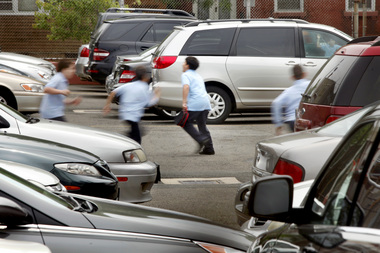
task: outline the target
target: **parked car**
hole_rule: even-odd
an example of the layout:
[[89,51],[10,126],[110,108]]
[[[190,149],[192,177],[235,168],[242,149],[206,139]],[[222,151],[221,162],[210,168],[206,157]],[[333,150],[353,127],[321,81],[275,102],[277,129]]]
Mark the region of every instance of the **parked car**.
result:
[[76,74],[81,80],[92,81],[91,76],[87,74],[88,63],[89,59],[89,46],[88,44],[84,44],[79,47],[78,54],[75,64],[76,70]]
[[[98,28],[102,25],[104,21],[108,20],[112,20],[129,17],[137,17],[150,16],[148,17],[157,16],[162,16],[162,14],[169,15],[184,16],[188,16],[192,17],[192,15],[182,10],[166,9],[160,9],[138,8],[109,8],[105,13],[99,13],[97,23],[92,33],[93,35]],[[92,81],[91,75],[87,74],[89,55],[89,44],[85,44],[80,46],[78,52],[78,56],[75,64],[76,66],[76,75],[80,77],[83,80],[87,80]]]
[[22,75],[29,77],[46,84],[52,77],[55,73],[56,72],[53,72],[49,69],[44,66],[41,66],[29,63],[21,62],[10,60],[6,60],[0,59],[0,65],[4,65],[17,70],[22,73]]
[[117,56],[116,60],[113,67],[112,72],[106,79],[105,86],[107,93],[111,93],[115,89],[120,86],[126,83],[136,80],[136,75],[134,69],[138,66],[145,66],[149,75],[151,75],[151,64],[150,64],[154,51],[157,49],[158,45],[149,48],[143,51],[137,55],[129,55]]
[[16,74],[0,72],[0,103],[6,104],[13,108],[22,112],[38,112],[39,108],[43,95],[44,83],[37,81],[37,80]]
[[[172,33],[160,44],[153,58],[153,87],[161,87],[161,95],[158,106],[168,110],[179,110],[182,106],[182,92],[181,79],[182,65],[186,57],[190,55],[198,58],[200,65],[197,71],[204,79],[207,91],[210,96],[212,109],[208,116],[208,123],[223,123],[231,112],[268,111],[272,102],[283,90],[292,85],[291,70],[295,64],[300,64],[308,74],[308,78],[312,78],[329,57],[321,48],[322,44],[326,45],[330,39],[334,39],[337,45],[343,46],[353,38],[332,27],[308,22],[302,20],[284,19],[271,19],[239,20],[209,20],[201,22],[193,22],[182,27],[176,27]],[[317,44],[319,36],[321,43]]]
[[54,194],[30,183],[0,168],[0,222],[2,226],[2,233],[7,235],[7,239],[43,243],[55,253],[80,252],[102,253],[109,251],[116,253],[128,252],[133,253],[148,252],[152,251],[160,253],[175,252],[213,253],[222,252],[245,253],[255,237],[244,232],[219,225],[203,218],[173,211],[86,196],[67,193]]
[[317,129],[284,135],[271,138],[261,141],[256,144],[256,152],[252,169],[252,176],[251,181],[242,184],[237,191],[235,198],[235,211],[240,225],[250,219],[248,211],[248,200],[253,182],[262,177],[270,176],[274,174],[281,175],[288,175],[292,177],[294,183],[310,180],[316,177],[326,161],[343,137],[351,128],[358,121],[369,111],[380,103],[376,103],[372,105],[357,111],[338,120]]
[[118,195],[118,183],[117,179],[110,171],[106,162],[100,159],[96,156],[86,151],[76,148],[58,143],[26,136],[7,133],[0,133],[0,160],[15,162],[32,166],[42,169],[55,175],[69,192],[94,196],[111,199],[117,199]]
[[4,239],[0,239],[0,251],[4,253],[51,253],[51,251],[47,247],[40,243],[29,242],[12,240]]
[[0,132],[4,132],[29,136],[61,143],[86,150],[107,161],[108,165],[111,170],[117,177],[119,182],[120,192],[119,200],[131,202],[145,202],[152,200],[151,189],[157,179],[159,181],[159,165],[149,161],[141,145],[127,137],[119,134],[67,123],[28,117],[23,115],[7,106],[0,104]]
[[192,16],[173,16],[162,14],[135,17],[134,16],[116,20],[104,21],[102,25],[98,28],[91,38],[90,45],[89,65],[87,71],[94,80],[104,84],[107,76],[110,75],[117,56],[122,55],[135,55],[161,42],[173,29],[173,27],[189,23],[197,19]]
[[66,188],[61,184],[59,180],[55,175],[39,168],[23,164],[2,160],[0,160],[0,167],[24,179],[51,191],[66,191]]
[[380,99],[380,73],[378,70],[380,67],[380,37],[376,36],[357,38],[336,52],[335,54],[314,77],[303,95],[301,102],[296,114],[295,130],[300,131],[321,126]]
[[42,67],[49,69],[53,76],[56,72],[56,68],[54,64],[50,62],[43,59],[26,55],[8,52],[2,52],[0,49],[0,59],[3,60],[9,60],[13,61],[26,63]]
[[292,248],[298,248],[298,252],[377,252],[380,247],[380,234],[379,205],[380,191],[379,177],[380,113],[380,106],[375,106],[365,116],[352,127],[327,161],[316,178],[300,208],[292,208],[293,183],[292,178],[284,175],[264,178],[258,180],[253,184],[249,202],[249,211],[252,216],[286,223],[286,225],[259,235],[248,252],[289,252],[291,248],[283,248],[283,242],[290,244]]

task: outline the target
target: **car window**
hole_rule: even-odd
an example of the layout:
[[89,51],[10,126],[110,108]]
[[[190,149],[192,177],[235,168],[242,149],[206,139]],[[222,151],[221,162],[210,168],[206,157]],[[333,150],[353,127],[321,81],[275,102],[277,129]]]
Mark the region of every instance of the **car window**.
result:
[[27,117],[18,111],[10,107],[9,106],[2,103],[0,103],[0,110],[1,110],[5,112],[10,115],[16,119],[21,121],[24,122],[29,118]]
[[380,56],[374,57],[368,66],[363,75],[352,98],[350,105],[353,106],[361,106],[369,104],[376,101],[380,99]]
[[336,50],[348,43],[341,38],[329,32],[319,30],[311,29],[302,29],[302,33],[305,55],[306,58],[328,58],[334,54]]
[[223,56],[227,56],[230,50],[233,37],[235,32],[235,28],[231,28],[227,29],[223,29],[205,30],[195,32],[190,37],[182,49],[179,55],[200,55]]
[[364,214],[361,220],[357,220],[357,223],[353,225],[375,228],[380,228],[380,174],[380,146],[378,146],[377,151],[374,157],[371,162],[367,175],[364,179],[363,185],[357,201],[358,205]]
[[182,24],[179,22],[175,22],[177,23],[154,23],[148,30],[144,36],[143,35],[142,41],[151,42],[160,42],[172,31],[174,26]]
[[343,136],[348,132],[351,128],[365,113],[371,109],[372,109],[372,107],[368,107],[360,110],[358,110],[346,116],[336,120],[322,127],[315,132],[317,132],[324,135]]
[[303,96],[302,102],[325,105],[329,105],[333,104],[333,102],[340,86],[341,86],[347,74],[356,60],[356,57],[352,57],[340,56],[336,55],[330,59],[314,77],[310,83]]
[[[348,225],[350,221],[356,223],[350,219],[351,204],[353,200],[359,175],[364,163],[363,157],[366,157],[363,155],[369,137],[372,132],[374,124],[372,121],[361,126],[350,136],[340,148],[328,165],[327,169],[317,187],[317,191],[315,195],[312,210],[319,218],[313,222],[315,222],[330,225]],[[355,212],[352,216],[352,220],[359,220],[362,215],[359,209],[355,207]]]
[[[97,31],[101,32],[101,40],[108,41],[115,40],[119,40],[124,36],[127,34],[134,34],[130,32],[133,29],[137,26],[138,26],[138,23],[134,22],[129,22],[127,23],[110,23],[106,25],[108,23],[103,24],[99,30]],[[131,37],[129,40],[133,40]]]
[[236,52],[237,56],[245,56],[268,57],[295,57],[295,32],[293,28],[244,28],[240,30],[237,40],[236,47]]

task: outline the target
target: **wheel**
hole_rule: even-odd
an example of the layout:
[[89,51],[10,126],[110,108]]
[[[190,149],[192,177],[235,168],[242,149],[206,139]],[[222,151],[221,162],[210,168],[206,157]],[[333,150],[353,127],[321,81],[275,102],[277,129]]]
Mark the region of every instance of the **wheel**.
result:
[[15,109],[15,110],[19,109],[17,107],[17,104],[14,96],[12,92],[9,90],[5,88],[0,87],[0,102],[9,106]]
[[208,118],[207,123],[210,124],[218,124],[222,123],[226,120],[230,113],[232,108],[231,101],[231,100],[228,94],[222,89],[218,87],[214,86],[208,86],[206,87],[208,95],[210,96],[211,110],[208,115]]

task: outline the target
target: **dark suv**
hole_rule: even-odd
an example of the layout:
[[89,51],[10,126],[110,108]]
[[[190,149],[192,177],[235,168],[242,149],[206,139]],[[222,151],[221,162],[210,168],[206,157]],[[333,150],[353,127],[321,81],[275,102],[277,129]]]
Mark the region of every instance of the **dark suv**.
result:
[[146,49],[159,43],[172,31],[174,26],[180,26],[196,20],[195,16],[181,16],[170,14],[143,14],[130,16],[116,20],[104,21],[103,23],[92,36],[89,46],[90,48],[89,64],[87,72],[95,80],[103,84],[107,76],[111,73],[113,65],[118,55],[135,55]]
[[297,112],[297,117],[295,125],[295,129],[299,131],[316,127],[319,127],[362,107],[380,99],[380,37],[374,36],[369,36],[356,39],[352,41],[347,45],[338,50],[335,54],[320,70],[314,77],[304,94]]

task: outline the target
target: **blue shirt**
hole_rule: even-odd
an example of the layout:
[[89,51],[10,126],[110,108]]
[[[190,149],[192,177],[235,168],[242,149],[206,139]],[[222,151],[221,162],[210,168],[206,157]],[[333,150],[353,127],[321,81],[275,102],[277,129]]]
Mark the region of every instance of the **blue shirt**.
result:
[[305,79],[300,79],[295,81],[294,81],[293,85],[282,92],[272,103],[271,109],[272,117],[272,121],[275,125],[277,127],[281,126],[284,122],[295,121],[295,111],[298,107],[302,97],[302,95],[306,89],[310,81]]
[[207,93],[203,79],[198,73],[194,70],[189,69],[181,75],[181,78],[182,86],[187,85],[189,85],[189,93],[187,99],[187,106],[189,111],[198,111],[211,110],[210,98],[209,97]]
[[335,53],[341,46],[335,44],[332,46],[328,44],[323,44],[325,45],[321,45],[321,47],[325,52],[325,56],[329,56],[329,57]]
[[145,108],[153,105],[157,103],[158,98],[154,98],[152,92],[149,91],[149,87],[148,83],[141,81],[134,81],[121,86],[114,90],[117,96],[119,96],[119,118],[122,120],[127,120],[135,122],[139,122],[144,113]]
[[[64,101],[66,97],[61,94],[45,94],[41,101],[40,108],[39,112],[42,118],[49,119],[64,116],[65,114],[65,105]],[[69,83],[65,76],[60,72],[56,73],[50,81],[44,87],[50,87],[61,90],[65,90],[68,89]]]

